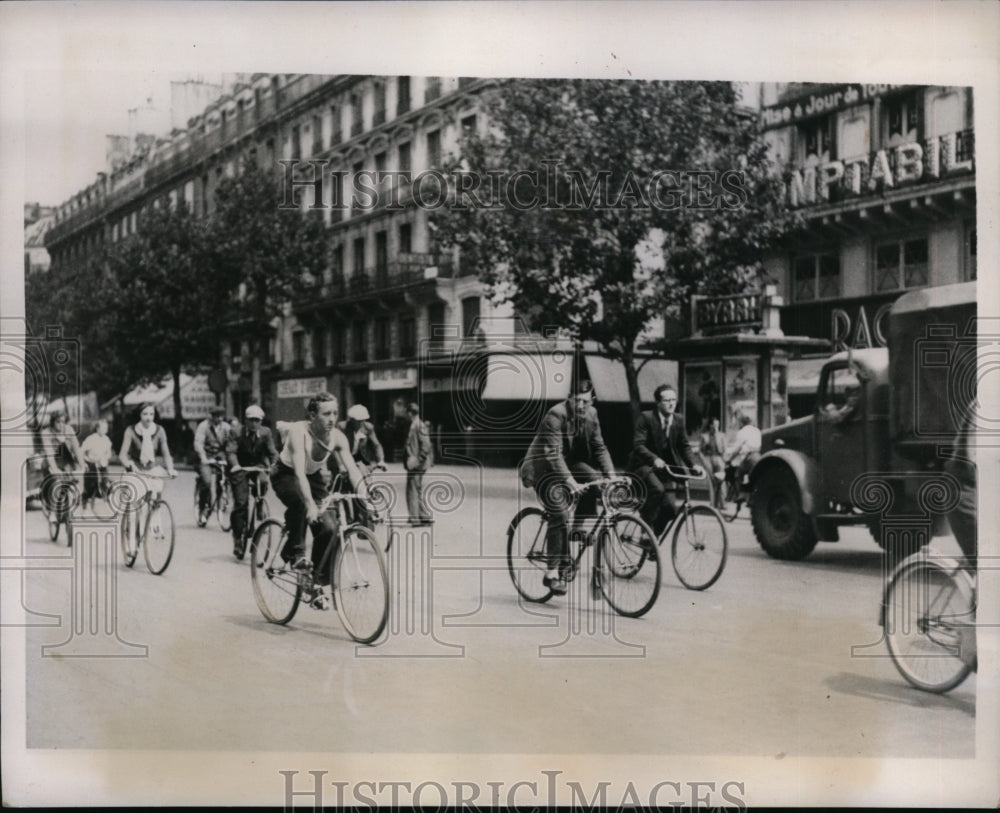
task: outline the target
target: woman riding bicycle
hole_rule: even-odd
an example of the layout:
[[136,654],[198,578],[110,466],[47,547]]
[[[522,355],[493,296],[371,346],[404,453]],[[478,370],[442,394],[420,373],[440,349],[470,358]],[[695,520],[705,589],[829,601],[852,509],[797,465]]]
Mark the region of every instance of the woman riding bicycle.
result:
[[41,435],[45,456],[46,478],[42,491],[44,500],[51,508],[56,509],[64,498],[60,493],[60,485],[64,483],[76,483],[76,475],[81,459],[80,448],[73,428],[69,425],[65,414],[59,410],[51,414],[48,428]]
[[[120,460],[127,471],[135,470],[140,473],[156,476],[168,475],[173,478],[176,474],[169,448],[165,429],[155,422],[155,405],[147,402],[141,405],[139,412],[139,422],[126,427],[119,455]],[[162,490],[162,481],[150,486],[153,491]]]
[[[328,461],[331,455],[335,457],[341,470],[346,472],[355,491],[362,500],[368,500],[367,490],[360,471],[355,463],[346,436],[337,428],[338,404],[336,397],[325,391],[312,397],[307,406],[308,420],[287,424],[287,434],[272,476],[274,492],[286,507],[285,520],[288,536],[281,558],[293,564],[294,568],[313,572],[313,583],[320,588],[329,582],[329,574],[322,572],[321,564],[327,547],[337,532],[337,518],[330,512],[320,513],[318,505],[329,494],[330,480]],[[312,562],[305,558],[305,531],[307,523],[313,530]],[[328,598],[321,592],[310,600],[316,609],[329,609]]]

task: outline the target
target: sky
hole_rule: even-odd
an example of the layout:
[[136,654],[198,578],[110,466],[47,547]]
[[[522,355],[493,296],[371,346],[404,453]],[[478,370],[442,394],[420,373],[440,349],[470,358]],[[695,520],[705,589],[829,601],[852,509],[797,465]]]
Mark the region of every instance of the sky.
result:
[[[150,70],[146,72],[49,71],[31,72],[26,78],[25,125],[25,201],[56,206],[97,179],[97,173],[105,170],[105,135],[110,134],[129,134],[129,109],[144,106],[149,99],[157,107],[169,109],[171,80],[185,80],[193,75]],[[202,75],[209,81],[218,81],[217,75]]]

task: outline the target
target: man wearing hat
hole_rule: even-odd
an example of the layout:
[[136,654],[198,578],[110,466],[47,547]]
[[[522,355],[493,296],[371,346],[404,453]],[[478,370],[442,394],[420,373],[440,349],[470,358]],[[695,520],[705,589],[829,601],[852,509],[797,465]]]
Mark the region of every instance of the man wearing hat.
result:
[[212,503],[212,485],[214,481],[214,473],[211,461],[224,459],[225,448],[229,438],[230,426],[222,420],[226,410],[217,406],[210,409],[210,417],[202,421],[196,429],[194,447],[198,460],[198,487],[199,501],[198,524],[203,527],[207,519],[207,515]]
[[419,406],[415,403],[410,403],[407,412],[411,422],[404,448],[405,455],[404,466],[407,472],[406,496],[410,522],[415,525],[426,525],[433,521],[429,509],[423,499],[422,492],[423,475],[429,468],[432,462],[432,449],[429,434],[426,426],[419,416]]
[[259,405],[251,405],[245,410],[244,423],[240,431],[231,435],[227,444],[227,459],[230,466],[234,505],[231,516],[235,555],[240,558],[243,554],[243,535],[247,523],[249,499],[249,477],[257,476],[262,494],[266,493],[268,473],[245,470],[258,467],[270,470],[279,457],[270,430],[261,424],[265,414]]
[[370,467],[384,465],[385,457],[384,450],[376,435],[374,426],[370,421],[370,413],[363,404],[355,404],[348,409],[346,421],[341,422],[337,425],[347,438],[355,462]]

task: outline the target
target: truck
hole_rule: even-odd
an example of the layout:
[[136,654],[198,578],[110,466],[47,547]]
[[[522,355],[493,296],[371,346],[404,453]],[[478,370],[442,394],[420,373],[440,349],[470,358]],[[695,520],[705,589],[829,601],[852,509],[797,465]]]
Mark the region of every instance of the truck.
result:
[[[912,552],[928,541],[926,534],[882,534],[886,517],[931,517],[934,533],[940,533],[948,477],[942,468],[964,417],[975,403],[977,372],[977,306],[975,281],[920,289],[906,293],[893,304],[888,317],[887,347],[842,350],[828,359],[822,367],[812,414],[762,432],[762,451],[749,476],[751,520],[756,539],[767,555],[782,560],[799,560],[811,554],[818,542],[838,541],[840,526],[865,525],[889,556],[898,557]],[[933,511],[937,499],[943,510]]]

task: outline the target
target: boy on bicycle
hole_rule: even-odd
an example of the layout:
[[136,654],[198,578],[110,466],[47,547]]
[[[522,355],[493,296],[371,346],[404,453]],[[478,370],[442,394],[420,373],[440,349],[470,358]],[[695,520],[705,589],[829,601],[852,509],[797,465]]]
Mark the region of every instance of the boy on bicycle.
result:
[[102,492],[106,493],[107,479],[107,471],[112,453],[112,445],[108,433],[108,422],[102,419],[97,422],[94,432],[86,438],[81,446],[81,453],[87,469],[84,475],[84,487],[82,497],[82,507],[93,506],[97,498]]
[[256,476],[261,496],[266,493],[268,481],[266,472],[249,472],[244,469],[258,467],[270,469],[279,458],[270,430],[262,425],[264,412],[259,405],[250,405],[245,411],[243,428],[228,439],[226,452],[231,474],[230,480],[233,494],[233,509],[231,514],[234,554],[241,557],[243,537],[247,524],[250,488],[250,475]]
[[[329,581],[329,571],[324,572],[321,567],[329,542],[336,537],[338,529],[336,516],[327,510],[321,514],[318,505],[328,496],[330,487],[329,458],[334,456],[341,470],[346,472],[359,498],[367,502],[368,495],[362,476],[355,463],[346,436],[337,428],[338,406],[337,397],[322,391],[309,400],[307,407],[307,420],[287,424],[287,436],[274,468],[272,483],[276,495],[286,507],[285,521],[288,537],[281,556],[297,570],[312,571],[314,584],[320,589],[309,601],[317,609],[329,609],[329,601],[321,590]],[[313,531],[312,562],[305,558],[305,532],[307,523]]]
[[212,486],[215,481],[215,475],[211,461],[222,461],[226,444],[229,438],[229,425],[223,421],[225,410],[220,407],[213,407],[210,412],[210,418],[203,420],[197,427],[194,440],[194,448],[198,458],[198,475],[199,517],[208,514],[214,498]]

